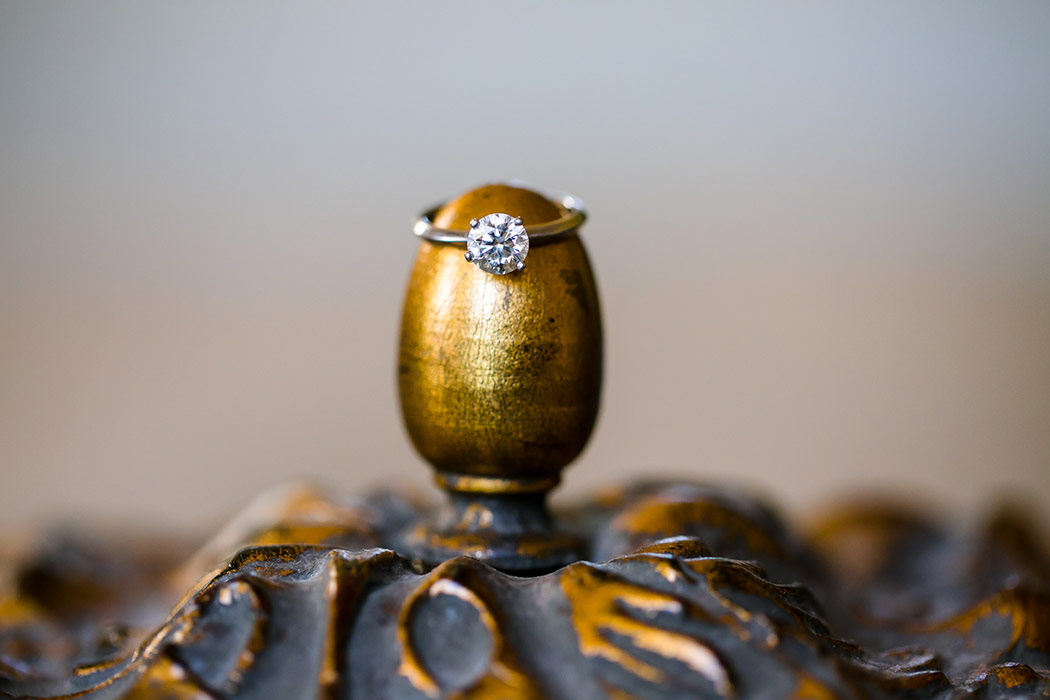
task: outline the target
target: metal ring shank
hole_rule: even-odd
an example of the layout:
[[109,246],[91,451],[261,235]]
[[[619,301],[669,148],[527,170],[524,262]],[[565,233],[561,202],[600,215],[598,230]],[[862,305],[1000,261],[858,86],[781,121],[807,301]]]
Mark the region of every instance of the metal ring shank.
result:
[[[557,203],[564,211],[563,216],[556,220],[540,224],[531,224],[525,222],[527,233],[530,243],[537,244],[549,241],[568,234],[580,226],[586,219],[586,213],[581,200],[573,195],[562,193],[543,193],[552,201]],[[465,246],[467,242],[467,232],[439,228],[434,226],[433,218],[445,204],[439,204],[422,213],[413,225],[413,233],[419,237],[433,242]],[[513,212],[505,212],[513,215]]]

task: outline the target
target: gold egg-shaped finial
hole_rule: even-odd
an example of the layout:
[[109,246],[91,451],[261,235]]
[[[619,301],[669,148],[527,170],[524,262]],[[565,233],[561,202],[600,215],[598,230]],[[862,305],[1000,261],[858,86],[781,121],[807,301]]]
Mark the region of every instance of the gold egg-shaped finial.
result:
[[[541,495],[557,484],[561,470],[580,454],[592,431],[598,410],[602,376],[602,335],[598,294],[588,256],[576,231],[541,244],[533,241],[524,270],[502,275],[488,273],[464,260],[464,247],[422,240],[410,278],[404,304],[400,341],[399,388],[402,411],[409,435],[420,454],[434,467],[439,484],[453,492],[493,497],[532,493]],[[471,221],[498,212],[521,218],[526,229],[563,218],[566,209],[540,193],[519,186],[496,184],[479,187],[448,202],[432,217],[435,228],[469,231]]]

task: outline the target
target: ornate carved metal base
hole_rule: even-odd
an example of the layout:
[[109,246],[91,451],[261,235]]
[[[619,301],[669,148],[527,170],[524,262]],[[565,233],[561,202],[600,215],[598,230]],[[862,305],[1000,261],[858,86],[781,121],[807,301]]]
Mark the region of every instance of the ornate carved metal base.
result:
[[305,492],[287,493],[255,509],[186,562],[164,566],[164,554],[120,555],[62,540],[18,568],[10,597],[0,601],[0,696],[47,698],[347,698],[372,700],[430,698],[603,700],[689,698],[1033,698],[1050,696],[1050,578],[1047,562],[1026,527],[1009,513],[996,516],[973,534],[960,534],[914,513],[884,508],[857,508],[827,520],[807,538],[798,537],[765,505],[726,490],[685,484],[641,484],[561,514],[562,525],[585,543],[588,558],[543,575],[514,577],[474,558],[457,557],[427,570],[391,548],[428,512],[416,502],[382,494],[348,506]]

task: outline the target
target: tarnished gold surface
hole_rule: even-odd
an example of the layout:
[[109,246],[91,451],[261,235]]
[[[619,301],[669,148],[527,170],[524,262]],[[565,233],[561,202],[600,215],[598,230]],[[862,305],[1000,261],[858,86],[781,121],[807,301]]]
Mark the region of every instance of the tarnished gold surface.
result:
[[[537,684],[520,666],[508,646],[492,608],[481,596],[487,593],[484,581],[479,579],[477,569],[461,560],[451,560],[433,570],[404,602],[399,615],[397,633],[402,655],[398,671],[418,690],[431,697],[447,697],[459,700],[542,700],[544,696]],[[417,641],[415,631],[423,608],[444,599],[453,598],[470,606],[474,611],[459,631],[468,626],[484,635],[472,650],[482,662],[475,665],[474,673],[461,673],[443,683],[435,677],[438,673],[448,678],[448,669],[434,668],[434,662],[427,659],[428,644],[424,641]],[[455,634],[457,630],[449,628],[448,633]]]
[[[602,372],[602,341],[599,302],[592,270],[580,238],[574,234],[530,250],[525,270],[503,276],[488,274],[463,260],[464,248],[422,241],[411,275],[403,309],[398,373],[402,411],[411,439],[422,456],[442,473],[507,479],[555,476],[581,452],[591,433],[598,409]],[[443,207],[434,220],[439,227],[467,230],[470,220],[498,211],[522,217],[526,225],[557,219],[562,213],[558,206],[535,192],[505,185],[491,185],[468,192]],[[497,481],[477,481],[487,493],[500,489]],[[472,482],[463,480],[459,488],[466,491]]]
[[[655,684],[667,683],[667,671],[645,661],[643,656],[612,640],[618,638],[627,639],[633,647],[661,659],[673,659],[708,680],[721,697],[733,695],[733,688],[727,671],[714,651],[693,636],[661,628],[649,621],[661,614],[686,615],[690,613],[679,598],[649,586],[640,585],[610,576],[596,568],[578,564],[569,567],[561,578],[562,588],[572,607],[573,626],[578,636],[580,652],[591,659],[603,659]],[[657,571],[665,562],[656,560]],[[624,614],[629,610],[640,614]]]
[[[574,509],[595,562],[581,561],[537,577],[509,576],[472,557],[458,557],[425,571],[390,549],[391,534],[420,513],[421,506],[384,493],[348,505],[300,490],[269,498],[192,558],[197,583],[175,592],[187,566],[168,565],[145,590],[129,585],[141,565],[63,543],[58,559],[46,554],[19,567],[15,588],[0,592],[0,698],[173,700],[303,698],[331,700],[635,700],[713,698],[767,700],[1027,700],[1050,697],[1050,567],[1029,525],[1007,513],[961,531],[900,508],[859,508],[825,520],[805,539],[754,498],[703,486],[643,484]],[[77,597],[75,584],[93,586],[97,595]]]

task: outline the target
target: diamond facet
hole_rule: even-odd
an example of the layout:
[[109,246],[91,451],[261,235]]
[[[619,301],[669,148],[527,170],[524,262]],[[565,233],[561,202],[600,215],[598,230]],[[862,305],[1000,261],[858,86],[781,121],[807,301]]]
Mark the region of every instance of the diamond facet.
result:
[[493,213],[473,222],[467,237],[467,248],[470,261],[486,272],[501,275],[507,274],[523,268],[529,247],[529,239],[525,229],[518,218],[504,213]]

